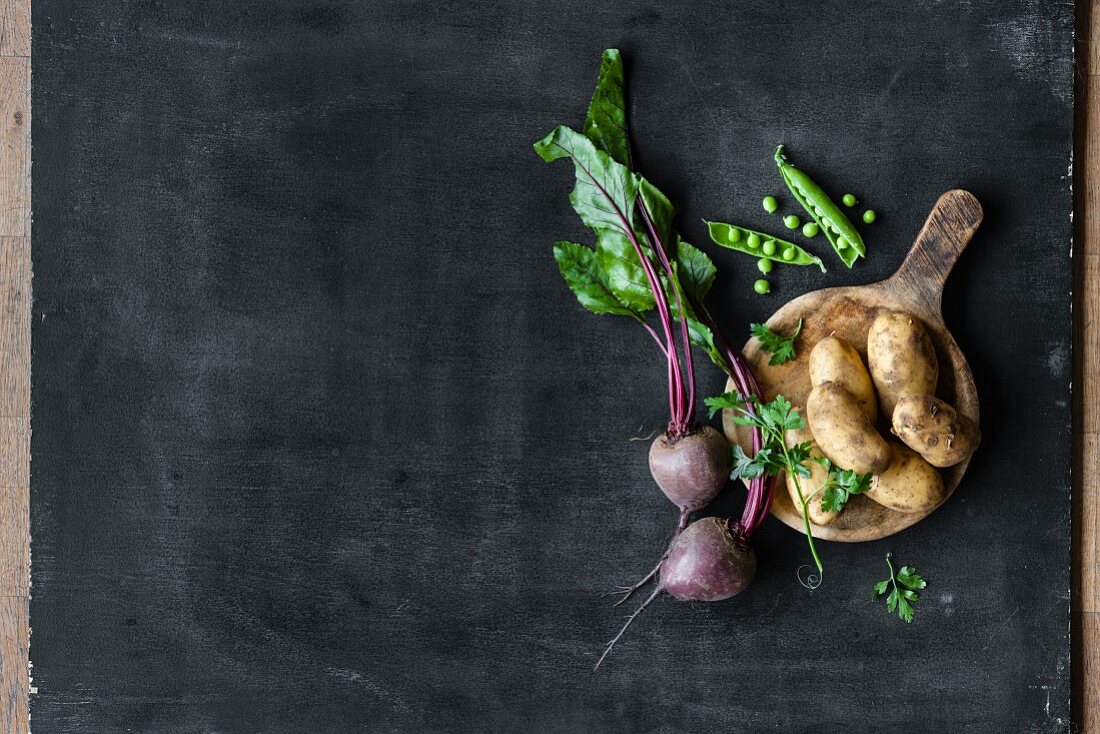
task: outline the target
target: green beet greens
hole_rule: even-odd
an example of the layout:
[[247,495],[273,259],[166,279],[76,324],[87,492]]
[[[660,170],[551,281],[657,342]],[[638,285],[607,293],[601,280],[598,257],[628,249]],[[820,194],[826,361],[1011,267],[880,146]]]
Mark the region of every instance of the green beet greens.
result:
[[[574,164],[575,182],[569,198],[580,219],[595,235],[595,248],[566,240],[557,242],[553,252],[562,276],[583,307],[595,313],[627,316],[644,327],[665,358],[669,384],[669,438],[681,437],[694,429],[695,393],[691,345],[701,348],[713,362],[730,375],[737,389],[747,394],[759,393],[759,385],[741,356],[722,334],[703,302],[716,277],[716,268],[707,255],[681,238],[673,227],[674,209],[666,197],[634,169],[627,125],[623,68],[619,51],[611,48],[603,53],[597,85],[584,124],[582,133],[560,125],[533,146],[546,162],[567,159]],[[736,530],[742,540],[747,539],[768,514],[775,485],[774,477],[760,477],[750,482],[748,502]],[[753,444],[758,450],[764,441],[759,430],[753,430]]]

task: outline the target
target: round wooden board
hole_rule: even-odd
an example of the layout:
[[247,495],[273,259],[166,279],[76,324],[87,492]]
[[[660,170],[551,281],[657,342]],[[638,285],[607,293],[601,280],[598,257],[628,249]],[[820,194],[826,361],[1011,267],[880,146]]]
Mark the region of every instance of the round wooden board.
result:
[[[759,341],[751,338],[742,351],[758,379],[768,401],[781,393],[803,412],[811,387],[807,368],[810,351],[819,340],[833,333],[849,341],[860,353],[866,363],[866,334],[877,313],[883,309],[907,312],[922,321],[933,339],[939,362],[938,396],[955,406],[963,414],[979,422],[979,404],[971,370],[943,320],[939,305],[945,280],[982,219],[982,208],[974,196],[964,190],[951,190],[940,197],[901,267],[889,279],[863,286],[832,288],[811,292],[790,301],[768,319],[767,326],[778,333],[791,333],[801,318],[804,327],[796,343],[798,357],[785,365],[768,365],[770,354],[760,349]],[[860,542],[884,538],[913,525],[935,510],[917,513],[900,513],[886,508],[863,496],[854,496],[840,517],[828,526],[811,526],[815,538],[847,542]],[[787,491],[784,478],[780,477],[771,512],[787,525],[803,533],[803,521]],[[969,460],[941,471],[946,489],[944,502],[955,492],[969,464]],[[723,413],[723,423],[727,438],[749,450],[749,432],[732,422],[732,410]],[[879,431],[889,438],[889,416],[880,416]]]

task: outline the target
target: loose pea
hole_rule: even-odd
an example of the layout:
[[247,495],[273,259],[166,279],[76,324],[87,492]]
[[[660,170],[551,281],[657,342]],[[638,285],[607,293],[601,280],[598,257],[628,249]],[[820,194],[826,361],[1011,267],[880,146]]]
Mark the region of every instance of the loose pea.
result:
[[776,243],[772,240],[768,240],[763,244],[762,249],[763,253],[770,256],[775,254],[776,250]]
[[819,227],[817,223],[813,222],[809,222],[802,226],[802,232],[805,237],[810,238],[816,236],[819,232]]
[[766,258],[760,258],[757,263],[757,267],[761,273],[767,274],[772,271],[773,266],[772,261]]
[[730,228],[728,234],[728,241],[735,244],[740,241],[741,237],[741,230],[734,228]]
[[839,237],[836,242],[836,246],[838,250],[842,250],[848,248],[850,244],[847,239],[843,237]]
[[773,196],[765,196],[762,202],[763,208],[769,213],[774,213],[778,208],[778,204],[777,199]]
[[755,233],[751,233],[747,236],[746,243],[749,248],[754,249],[760,245],[760,236]]
[[762,279],[757,279],[754,284],[754,289],[756,293],[761,294],[766,294],[770,292],[770,284],[768,280]]
[[842,199],[843,205],[850,207],[854,206],[858,202],[855,196],[849,193],[843,195]]
[[800,219],[795,215],[789,215],[784,218],[784,222],[785,226],[789,229],[797,229],[801,224]]
[[792,260],[796,254],[792,248],[788,248],[783,251],[781,256],[783,260],[788,261]]
[[873,223],[876,219],[876,213],[872,210],[869,209],[864,212],[862,217],[864,222],[868,224]]

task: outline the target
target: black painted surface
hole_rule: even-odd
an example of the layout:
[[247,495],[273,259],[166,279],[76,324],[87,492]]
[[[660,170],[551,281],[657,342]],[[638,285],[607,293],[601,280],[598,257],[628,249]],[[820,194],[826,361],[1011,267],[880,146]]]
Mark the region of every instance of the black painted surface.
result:
[[[35,732],[660,731],[1064,731],[1068,727],[1069,342],[1072,7],[1064,2],[784,4],[523,2],[449,3],[42,2],[34,4],[33,640]],[[649,567],[676,514],[647,478],[643,437],[662,425],[663,369],[642,333],[627,322],[584,314],[561,283],[549,250],[554,238],[585,236],[567,202],[569,166],[541,164],[529,146],[557,123],[581,124],[603,47],[616,45],[627,57],[640,166],[677,204],[687,238],[705,244],[702,216],[777,228],[758,202],[781,187],[770,153],[779,141],[833,192],[854,191],[882,215],[866,232],[872,257],[851,270],[781,272],[769,298],[752,295],[753,261],[708,247],[722,271],[711,302],[740,333],[792,295],[828,284],[865,282],[892,273],[939,193],[957,185],[973,190],[986,206],[987,220],[947,286],[945,316],[973,366],[983,402],[984,443],[955,499],[916,528],[886,541],[856,546],[824,544],[826,583],[811,594],[795,578],[807,555],[797,535],[772,519],[758,538],[759,578],[745,595],[720,605],[657,603],[597,675],[590,666],[622,617],[597,595]],[[869,600],[887,549],[931,580],[911,627]],[[719,391],[721,376],[705,367],[700,389]],[[719,509],[736,510],[741,496],[731,490]]]

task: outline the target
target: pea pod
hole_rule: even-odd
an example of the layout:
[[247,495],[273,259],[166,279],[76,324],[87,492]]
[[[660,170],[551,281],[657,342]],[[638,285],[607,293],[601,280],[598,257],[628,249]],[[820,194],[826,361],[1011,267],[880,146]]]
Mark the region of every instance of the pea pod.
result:
[[[759,258],[786,265],[817,265],[823,273],[827,271],[820,258],[814,256],[795,244],[766,234],[727,223],[707,221],[709,235],[715,243],[724,247]],[[766,252],[764,245],[770,242],[775,243],[771,253]]]
[[783,154],[783,148],[781,144],[775,151],[775,160],[786,184],[794,197],[819,226],[843,262],[850,268],[858,257],[864,257],[867,252],[861,236],[844,213],[807,174],[793,166]]

